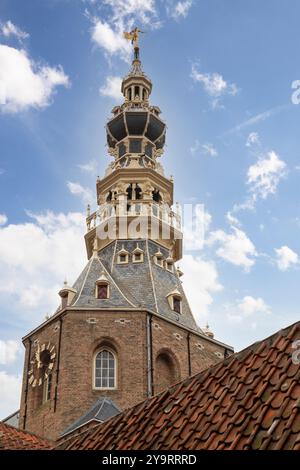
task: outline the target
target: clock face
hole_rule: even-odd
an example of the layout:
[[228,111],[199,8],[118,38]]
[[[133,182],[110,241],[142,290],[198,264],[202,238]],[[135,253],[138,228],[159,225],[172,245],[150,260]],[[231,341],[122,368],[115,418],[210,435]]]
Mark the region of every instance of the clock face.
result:
[[30,369],[28,372],[29,380],[29,384],[33,387],[41,386],[51,373],[53,369],[56,355],[55,346],[49,342],[41,345],[38,343],[30,361]]

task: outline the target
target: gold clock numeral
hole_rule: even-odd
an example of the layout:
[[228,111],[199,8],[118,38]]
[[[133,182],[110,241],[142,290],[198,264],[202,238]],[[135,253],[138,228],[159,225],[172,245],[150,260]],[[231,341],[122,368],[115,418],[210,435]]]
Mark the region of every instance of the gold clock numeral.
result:
[[32,385],[34,381],[35,380],[33,375],[31,375],[31,377],[29,379],[29,384]]

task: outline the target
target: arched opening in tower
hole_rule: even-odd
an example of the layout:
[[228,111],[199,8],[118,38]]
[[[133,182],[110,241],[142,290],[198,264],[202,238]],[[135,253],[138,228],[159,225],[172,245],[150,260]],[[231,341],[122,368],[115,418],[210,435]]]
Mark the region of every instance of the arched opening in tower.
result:
[[154,385],[155,393],[157,393],[167,388],[179,380],[179,371],[174,359],[171,354],[167,351],[162,351],[157,355],[155,363],[155,381]]
[[160,194],[159,190],[155,189],[154,190],[152,193],[153,200],[158,203],[160,203],[162,200],[161,194]]

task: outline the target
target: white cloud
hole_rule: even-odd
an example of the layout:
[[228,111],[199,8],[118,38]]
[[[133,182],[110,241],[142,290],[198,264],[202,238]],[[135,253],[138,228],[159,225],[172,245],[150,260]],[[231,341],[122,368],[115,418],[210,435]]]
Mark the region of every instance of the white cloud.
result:
[[96,174],[98,167],[97,162],[96,160],[92,160],[84,164],[79,164],[77,165],[82,171],[93,174],[93,175]]
[[69,80],[61,66],[54,68],[47,66],[41,67],[28,57],[26,51],[17,49],[4,45],[0,45],[0,110],[12,113],[25,110],[30,107],[41,108],[49,105],[54,92],[57,86],[69,86]]
[[10,375],[3,371],[0,371],[0,420],[5,418],[12,413],[18,410],[20,406],[21,382],[21,376]]
[[0,301],[2,305],[6,304],[15,311],[17,316],[34,316],[38,314],[43,316],[47,313],[53,313],[58,304],[58,292],[66,277],[71,284],[83,268],[85,261],[83,235],[85,231],[84,217],[81,213],[55,214],[49,211],[43,214],[27,214],[32,218],[31,222],[20,224],[11,224],[0,228]]
[[202,153],[209,156],[213,157],[218,156],[218,152],[214,146],[210,143],[207,143],[202,145]]
[[121,98],[122,100],[121,85],[122,81],[121,77],[115,76],[108,76],[106,79],[106,83],[102,87],[101,86],[99,91],[102,96],[104,96],[112,98],[118,102]]
[[183,283],[187,296],[196,319],[198,323],[203,323],[203,319],[208,313],[209,308],[213,301],[213,294],[222,290],[223,288],[218,279],[218,273],[214,262],[204,260],[199,257],[194,257],[191,255],[184,255],[181,265],[184,273],[183,279]]
[[105,52],[111,55],[117,54],[121,56],[122,59],[128,61],[132,49],[129,42],[123,37],[123,27],[118,27],[120,28],[114,30],[107,22],[102,22],[99,18],[95,23],[92,29],[91,37],[93,42],[105,50]]
[[8,219],[7,218],[6,214],[1,214],[0,212],[0,226],[3,225],[5,225],[6,224]]
[[156,9],[155,0],[104,0],[103,3],[111,7],[112,14],[111,19],[115,21],[119,19],[131,18],[132,21],[135,18],[140,20],[143,24],[150,24],[152,20],[156,17],[157,13]]
[[88,188],[83,187],[81,184],[68,181],[67,184],[69,190],[72,194],[77,195],[81,197],[84,204],[90,204],[92,203],[94,199],[92,191]]
[[233,83],[231,84],[226,81],[221,74],[217,73],[200,73],[197,69],[196,65],[194,63],[192,66],[191,78],[196,82],[200,83],[203,87],[207,94],[213,98],[212,104],[213,108],[221,107],[219,99],[225,95],[230,95],[235,96],[238,92],[237,85]]
[[260,141],[259,134],[256,132],[252,132],[248,135],[247,139],[246,144],[247,147],[251,147],[255,145],[260,145]]
[[270,313],[270,308],[265,302],[262,298],[255,298],[251,296],[246,296],[239,302],[238,307],[239,311],[245,316],[250,316],[255,314],[256,313]]
[[185,204],[184,209],[182,221],[183,221],[183,232],[184,236],[183,240],[184,244],[184,249],[189,251],[200,250],[202,249],[205,242],[205,237],[211,223],[212,219],[211,215],[205,211],[203,204]]
[[250,126],[252,126],[258,123],[266,120],[274,115],[275,115],[286,109],[286,106],[278,106],[266,111],[258,114],[246,120],[225,132],[224,135],[226,135],[241,131],[241,130]]
[[219,246],[216,251],[216,255],[231,263],[237,266],[242,266],[247,272],[255,263],[255,258],[257,254],[255,247],[244,231],[232,226],[232,233],[228,234],[222,230],[211,232],[207,244],[210,245],[218,244]]
[[226,219],[229,224],[233,226],[240,227],[241,225],[240,221],[234,216],[232,214],[229,210],[226,215]]
[[0,364],[3,365],[7,365],[12,364],[16,360],[20,347],[18,342],[13,340],[0,340]]
[[259,320],[260,320],[262,315],[269,315],[271,312],[269,305],[267,305],[263,299],[259,297],[258,298],[248,295],[239,301],[237,303],[226,308],[227,312],[226,317],[229,322],[234,324],[238,324],[247,321],[250,317],[252,320],[250,325],[249,326],[253,329],[255,329],[257,325],[257,321],[253,321],[253,318]]
[[0,24],[0,31],[2,35],[8,38],[8,37],[15,36],[18,40],[22,40],[28,38],[29,34],[24,31],[23,31],[17,26],[10,21],[5,22],[7,23]]
[[253,195],[255,199],[258,197],[265,199],[271,194],[275,194],[280,180],[286,176],[286,163],[280,159],[274,151],[271,151],[259,158],[255,164],[249,167],[247,175],[247,182],[250,191]]
[[218,152],[216,148],[210,143],[206,143],[201,145],[198,139],[196,139],[194,143],[190,148],[190,151],[192,155],[195,155],[199,150],[202,154],[214,157],[218,155]]
[[137,24],[145,25],[152,28],[158,27],[156,6],[154,0],[104,0],[103,3],[105,6],[110,7],[110,11],[106,18],[92,17],[93,26],[91,32],[92,41],[98,46],[102,48],[108,56],[117,55],[123,60],[128,61],[130,57],[132,49],[130,42],[123,38],[123,31],[130,30]]
[[287,271],[290,267],[299,263],[299,255],[287,246],[283,246],[280,248],[275,250],[277,256],[277,260],[276,260],[278,268],[282,271]]
[[170,16],[176,20],[178,20],[182,17],[184,18],[188,16],[189,11],[192,6],[193,2],[193,0],[183,0],[175,3],[172,8],[169,9],[169,12]]

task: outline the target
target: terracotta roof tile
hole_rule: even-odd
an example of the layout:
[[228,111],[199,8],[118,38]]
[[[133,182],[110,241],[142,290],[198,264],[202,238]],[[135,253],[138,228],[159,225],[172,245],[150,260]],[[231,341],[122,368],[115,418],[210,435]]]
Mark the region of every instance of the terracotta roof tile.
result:
[[300,322],[238,353],[233,355],[222,362],[182,382],[111,419],[81,436],[76,436],[63,443],[66,449],[153,449],[193,450],[198,449],[300,449],[300,366],[292,363],[293,342],[300,337]]
[[45,450],[53,448],[53,444],[46,440],[28,432],[21,430],[6,424],[0,422],[0,450]]

